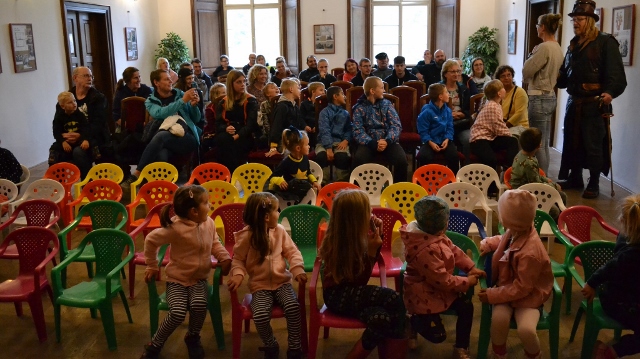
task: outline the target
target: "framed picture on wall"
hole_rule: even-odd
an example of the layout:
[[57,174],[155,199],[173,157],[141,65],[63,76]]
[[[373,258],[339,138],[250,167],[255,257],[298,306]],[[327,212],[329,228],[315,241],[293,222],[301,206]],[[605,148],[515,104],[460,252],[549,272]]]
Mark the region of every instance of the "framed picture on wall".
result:
[[11,43],[14,65],[14,69],[16,73],[34,71],[37,69],[34,43],[33,36],[32,24],[9,24],[10,30]]
[[125,27],[125,35],[126,45],[127,61],[132,61],[138,59],[137,36],[136,28],[132,27]]
[[517,21],[518,20],[514,19],[508,21],[507,42],[507,48],[508,54],[516,54],[517,36]]
[[314,54],[335,54],[335,32],[333,24],[322,24],[320,25],[314,25]]
[[635,5],[626,5],[628,6],[614,7],[612,10],[612,34],[617,40],[619,44],[619,49],[622,56],[623,64],[628,66],[632,66],[632,58],[634,47],[635,15]]
[[599,21],[595,23],[596,28],[600,31],[602,31],[603,27],[603,17],[604,15],[603,8],[595,8],[594,11],[595,14],[599,16]]

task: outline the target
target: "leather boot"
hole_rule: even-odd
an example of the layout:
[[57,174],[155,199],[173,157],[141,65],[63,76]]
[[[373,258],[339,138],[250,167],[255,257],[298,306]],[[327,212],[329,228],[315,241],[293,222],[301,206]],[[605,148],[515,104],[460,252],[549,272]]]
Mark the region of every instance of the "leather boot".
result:
[[401,339],[394,339],[388,338],[381,342],[378,346],[378,350],[379,358],[384,359],[402,359],[406,358],[408,350],[408,339],[405,338]]
[[362,344],[362,340],[361,339],[356,342],[356,343],[349,353],[347,354],[346,359],[364,359],[368,357],[371,352],[371,350],[367,350],[363,348]]

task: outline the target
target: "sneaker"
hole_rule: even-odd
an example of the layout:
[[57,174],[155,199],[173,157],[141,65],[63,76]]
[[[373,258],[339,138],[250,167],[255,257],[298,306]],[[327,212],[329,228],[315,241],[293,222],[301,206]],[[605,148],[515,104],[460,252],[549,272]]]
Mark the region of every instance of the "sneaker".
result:
[[302,349],[289,349],[287,352],[287,359],[302,359],[303,355]]
[[138,179],[138,177],[132,174],[129,177],[120,183],[120,187],[121,187],[124,193],[130,193],[130,188],[132,183],[137,181]]
[[453,351],[452,358],[455,359],[471,359],[470,355],[468,350],[464,348],[458,348],[454,346]]
[[274,346],[272,347],[259,347],[258,350],[262,352],[264,352],[264,359],[278,359],[279,357],[279,346]]
[[612,347],[598,340],[599,341],[596,341],[592,355],[592,359],[613,359],[618,358],[617,354],[613,349]]
[[588,186],[584,191],[582,195],[583,198],[588,199],[594,199],[598,197],[599,195],[599,187],[592,187]]
[[140,358],[141,359],[155,359],[159,358],[159,354],[162,348],[158,348],[154,346],[150,341],[149,343],[145,344],[144,347],[144,351]]
[[204,358],[204,350],[200,340],[200,334],[190,334],[192,335],[186,334],[184,340],[187,346],[189,357],[189,359],[200,359]]

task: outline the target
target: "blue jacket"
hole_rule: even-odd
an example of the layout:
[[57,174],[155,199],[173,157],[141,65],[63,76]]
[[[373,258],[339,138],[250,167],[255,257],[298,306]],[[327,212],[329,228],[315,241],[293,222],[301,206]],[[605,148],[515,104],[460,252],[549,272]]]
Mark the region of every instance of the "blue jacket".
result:
[[191,107],[190,102],[184,103],[182,99],[184,95],[183,91],[174,87],[172,91],[175,97],[173,102],[167,106],[162,106],[161,100],[156,97],[157,93],[155,90],[146,100],[145,106],[151,117],[156,121],[162,121],[171,115],[178,114],[184,119],[199,144],[202,130],[194,124],[203,121],[198,105]]
[[448,105],[444,104],[440,109],[432,102],[431,102],[423,106],[417,120],[417,130],[423,144],[432,141],[440,146],[446,139],[453,141],[454,132],[452,112]]
[[384,138],[388,144],[399,143],[399,136],[402,130],[402,126],[397,113],[394,108],[392,103],[385,99],[377,100],[373,105],[364,94],[358,100],[352,111],[353,121],[353,135],[358,144],[368,146],[373,149],[377,148],[377,141]]
[[340,142],[344,140],[350,141],[352,137],[352,129],[350,116],[345,109],[332,103],[331,103],[319,113],[319,127],[318,141],[326,150],[332,147],[333,143]]

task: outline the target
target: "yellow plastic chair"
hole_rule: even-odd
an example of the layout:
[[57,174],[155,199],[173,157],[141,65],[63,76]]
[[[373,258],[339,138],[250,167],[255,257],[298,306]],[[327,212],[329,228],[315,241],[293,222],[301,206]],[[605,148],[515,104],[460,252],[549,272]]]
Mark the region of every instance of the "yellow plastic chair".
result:
[[249,163],[240,166],[233,171],[231,182],[243,195],[238,200],[239,203],[245,203],[249,196],[254,193],[263,191],[263,187],[272,174],[271,169],[265,165],[258,163]]
[[[208,215],[212,215],[213,211],[222,205],[227,204],[235,203],[238,201],[239,195],[237,188],[228,182],[220,180],[214,180],[203,183],[202,186],[207,190],[210,206],[210,210]],[[223,225],[220,220],[220,223],[215,225],[219,228]]]
[[92,167],[84,179],[80,182],[75,184],[74,198],[79,198],[81,193],[82,187],[88,183],[93,180],[100,179],[107,179],[119,183],[124,179],[124,175],[122,169],[115,164],[107,163],[102,163],[96,165]]
[[[137,181],[131,183],[131,200],[135,199],[137,194],[137,187],[141,185],[145,179],[148,183],[149,182],[157,180],[161,180],[168,181],[173,183],[177,182],[179,173],[176,167],[169,163],[165,162],[156,162],[149,164],[143,168]],[[144,201],[140,202],[144,204]]]
[[428,195],[427,191],[422,186],[408,182],[399,182],[386,187],[382,192],[380,200],[381,207],[391,208],[401,213],[408,223],[415,220],[414,207],[415,203],[420,199]]

